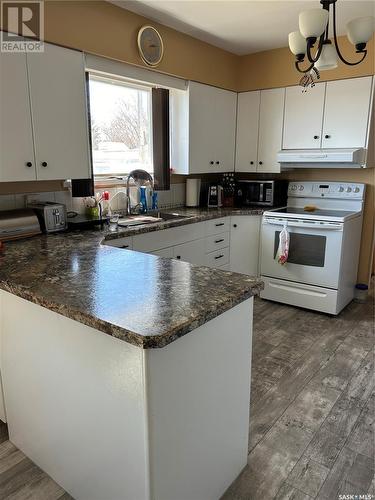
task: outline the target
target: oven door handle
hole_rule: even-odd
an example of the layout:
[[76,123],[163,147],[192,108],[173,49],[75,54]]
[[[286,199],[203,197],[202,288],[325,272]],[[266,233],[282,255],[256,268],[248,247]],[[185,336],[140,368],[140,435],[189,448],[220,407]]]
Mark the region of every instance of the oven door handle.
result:
[[[343,227],[342,223],[316,223],[318,224],[310,223],[292,222],[289,220],[287,221],[287,228],[290,227],[310,229],[323,230],[331,230],[342,231]],[[284,226],[285,222],[280,220],[264,219],[264,224],[267,224],[280,226]]]

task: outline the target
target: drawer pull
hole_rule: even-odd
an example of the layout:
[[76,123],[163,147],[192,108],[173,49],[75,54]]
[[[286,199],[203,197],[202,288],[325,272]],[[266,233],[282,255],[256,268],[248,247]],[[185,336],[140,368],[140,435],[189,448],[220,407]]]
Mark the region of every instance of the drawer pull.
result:
[[215,225],[216,227],[223,226],[226,224],[224,223],[216,223]]
[[215,243],[219,243],[224,241],[224,239],[218,239],[220,240],[215,240]]
[[222,254],[218,256],[213,257],[216,259],[214,260],[216,260],[221,258],[225,256]]

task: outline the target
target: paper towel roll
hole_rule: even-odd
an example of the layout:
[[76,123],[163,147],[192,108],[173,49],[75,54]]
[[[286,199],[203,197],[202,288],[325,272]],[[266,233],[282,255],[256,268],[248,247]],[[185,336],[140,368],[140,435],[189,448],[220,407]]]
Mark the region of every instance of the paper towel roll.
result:
[[187,179],[186,184],[186,206],[189,207],[195,207],[199,206],[200,196],[200,189],[201,181],[200,179],[190,178],[192,179]]

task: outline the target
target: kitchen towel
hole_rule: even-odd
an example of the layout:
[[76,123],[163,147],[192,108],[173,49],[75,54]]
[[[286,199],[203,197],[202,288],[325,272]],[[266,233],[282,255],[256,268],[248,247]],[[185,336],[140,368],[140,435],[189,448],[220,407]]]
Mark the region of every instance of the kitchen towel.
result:
[[279,244],[276,256],[277,258],[278,263],[282,265],[285,265],[288,259],[289,251],[289,244],[290,240],[289,233],[287,229],[287,223],[285,223],[283,228],[279,235]]

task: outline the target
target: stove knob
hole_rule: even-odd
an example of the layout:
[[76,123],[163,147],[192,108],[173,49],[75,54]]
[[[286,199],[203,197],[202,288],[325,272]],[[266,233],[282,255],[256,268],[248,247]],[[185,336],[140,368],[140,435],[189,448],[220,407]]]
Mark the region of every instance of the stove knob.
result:
[[300,185],[299,188],[300,191],[303,191],[304,190],[304,186],[302,185]]
[[352,190],[351,186],[350,188],[349,186],[346,190],[347,193],[350,193]]
[[298,188],[297,187],[296,185],[292,185],[291,188],[292,191],[294,191]]
[[360,188],[359,187],[355,187],[354,191],[355,193],[359,193],[360,192]]
[[340,185],[339,192],[343,192],[344,190],[345,189],[341,186]]

